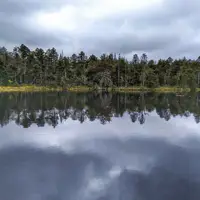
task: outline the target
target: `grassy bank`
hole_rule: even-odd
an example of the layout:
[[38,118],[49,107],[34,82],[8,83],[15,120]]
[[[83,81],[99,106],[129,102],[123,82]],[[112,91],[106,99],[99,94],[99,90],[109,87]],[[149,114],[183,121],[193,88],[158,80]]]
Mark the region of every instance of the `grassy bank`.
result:
[[43,86],[34,86],[28,85],[25,85],[21,86],[0,86],[0,92],[42,92],[59,91],[65,91],[82,92],[86,92],[94,89],[91,89],[93,88],[83,86],[69,87],[64,88],[60,87]]
[[[66,87],[67,88],[58,87],[40,86],[35,86],[26,85],[22,86],[0,86],[0,92],[35,92],[62,91],[82,92],[86,92],[95,90],[91,87],[84,86]],[[161,87],[155,88],[137,87],[117,87],[115,88],[109,88],[108,91],[123,92],[157,92],[168,93],[175,92],[173,93],[180,92],[189,92],[190,90],[189,88],[185,88],[171,87]],[[106,89],[103,89],[100,88],[97,90],[101,91]],[[200,88],[197,88],[196,91],[200,91]]]
[[63,89],[60,87],[53,87],[37,86],[0,86],[0,92],[33,92],[48,91],[60,91]]
[[91,87],[83,86],[76,86],[72,87],[69,87],[64,90],[75,92],[86,92],[95,90]]
[[[118,87],[120,88],[116,88],[115,91],[120,92],[152,92],[169,93],[177,93],[186,92],[190,92],[190,88],[186,88],[172,87],[159,87],[155,88],[139,87]],[[196,91],[200,91],[200,88],[197,88]]]

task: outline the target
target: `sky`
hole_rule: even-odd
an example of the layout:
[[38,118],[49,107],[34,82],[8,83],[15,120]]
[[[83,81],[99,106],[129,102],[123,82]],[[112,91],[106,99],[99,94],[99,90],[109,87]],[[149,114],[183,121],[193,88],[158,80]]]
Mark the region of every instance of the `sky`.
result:
[[173,57],[174,58],[196,58],[200,55],[199,51],[200,47],[200,0],[108,0],[27,0],[0,0],[0,46],[4,46],[11,51],[14,46],[18,46],[23,43],[32,49],[40,47],[45,49],[55,47],[59,52],[63,51],[65,55],[70,55],[74,53],[78,53],[82,50],[88,54],[93,54],[100,55],[103,53],[119,53],[130,58],[136,53],[140,54],[147,53],[148,57],[153,59]]

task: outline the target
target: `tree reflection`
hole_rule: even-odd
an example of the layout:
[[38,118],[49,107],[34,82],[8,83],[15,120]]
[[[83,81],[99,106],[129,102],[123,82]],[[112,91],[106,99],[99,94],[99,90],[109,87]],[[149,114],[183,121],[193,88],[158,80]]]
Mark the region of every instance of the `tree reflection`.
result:
[[129,114],[130,120],[134,123],[144,124],[149,113],[156,112],[159,117],[167,121],[176,116],[187,117],[193,116],[196,123],[200,123],[200,116],[199,93],[190,93],[183,96],[176,96],[176,94],[139,93],[135,94],[123,93],[68,93],[63,92],[59,93],[4,93],[0,94],[0,123],[2,127],[13,121],[18,125],[27,128],[34,124],[35,124],[39,127],[44,127],[45,125],[49,125],[55,128],[60,123],[62,123],[70,118],[72,120],[77,120],[81,123],[98,120],[101,124],[105,124],[111,122],[113,118],[123,117],[125,113]]

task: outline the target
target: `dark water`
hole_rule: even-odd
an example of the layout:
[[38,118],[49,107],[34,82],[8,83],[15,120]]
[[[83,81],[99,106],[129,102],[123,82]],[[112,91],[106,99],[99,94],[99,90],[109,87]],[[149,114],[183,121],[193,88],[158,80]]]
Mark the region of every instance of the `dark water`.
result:
[[0,200],[200,200],[200,94],[190,94],[183,96],[177,96],[173,94],[117,94],[105,93],[101,94],[95,93],[39,93],[25,94],[12,93],[8,94],[0,94]]

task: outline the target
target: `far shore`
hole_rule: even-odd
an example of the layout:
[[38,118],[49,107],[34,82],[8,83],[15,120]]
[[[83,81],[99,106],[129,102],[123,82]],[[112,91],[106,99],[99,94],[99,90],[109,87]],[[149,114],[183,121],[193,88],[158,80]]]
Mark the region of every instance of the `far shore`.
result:
[[[60,91],[65,91],[80,92],[99,91],[103,91],[126,92],[150,92],[171,93],[175,93],[186,92],[190,92],[190,88],[186,88],[170,87],[160,87],[156,88],[136,87],[125,87],[105,88],[97,88],[95,89],[91,87],[83,86],[63,87],[58,87],[44,86],[24,85],[22,86],[0,86],[0,92],[41,92]],[[200,91],[200,88],[197,88],[196,91]]]

